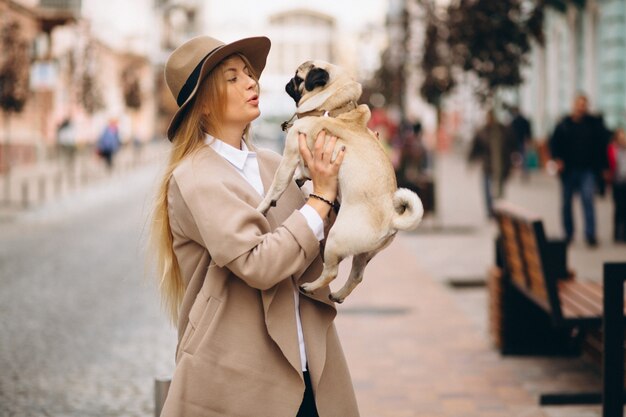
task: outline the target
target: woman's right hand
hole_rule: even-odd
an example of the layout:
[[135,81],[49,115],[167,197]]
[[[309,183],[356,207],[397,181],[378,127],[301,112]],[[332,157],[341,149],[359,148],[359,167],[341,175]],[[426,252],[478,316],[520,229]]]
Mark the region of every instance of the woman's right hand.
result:
[[[337,197],[338,185],[338,175],[340,167],[345,155],[345,145],[338,151],[336,157],[333,161],[332,158],[338,137],[330,136],[326,141],[326,132],[323,130],[317,135],[314,146],[313,151],[308,148],[305,134],[299,132],[299,147],[301,156],[305,164],[308,168],[313,185],[313,193],[333,203]],[[321,200],[313,198],[309,198],[307,204],[311,205],[323,218],[327,216],[331,208],[328,204]]]

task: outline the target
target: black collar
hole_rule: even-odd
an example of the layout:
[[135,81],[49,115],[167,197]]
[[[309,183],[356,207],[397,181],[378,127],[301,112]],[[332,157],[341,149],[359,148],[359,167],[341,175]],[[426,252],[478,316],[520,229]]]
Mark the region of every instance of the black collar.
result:
[[349,101],[349,102],[340,107],[330,110],[319,109],[301,113],[296,112],[289,120],[282,123],[281,127],[283,131],[286,131],[294,125],[292,121],[296,118],[300,119],[301,118],[312,116],[313,117],[318,117],[322,116],[327,117],[336,117],[341,114],[346,113],[353,110],[357,107],[357,103],[354,101]]

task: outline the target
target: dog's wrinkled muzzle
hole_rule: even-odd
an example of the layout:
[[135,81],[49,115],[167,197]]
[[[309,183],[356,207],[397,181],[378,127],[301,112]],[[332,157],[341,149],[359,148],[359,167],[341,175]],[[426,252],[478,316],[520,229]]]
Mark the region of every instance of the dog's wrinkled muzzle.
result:
[[[285,87],[285,89],[288,95],[293,98],[296,104],[297,106],[302,96],[298,88],[299,84],[296,79],[295,77],[289,81]],[[302,82],[301,78],[300,80],[299,78],[300,83]]]

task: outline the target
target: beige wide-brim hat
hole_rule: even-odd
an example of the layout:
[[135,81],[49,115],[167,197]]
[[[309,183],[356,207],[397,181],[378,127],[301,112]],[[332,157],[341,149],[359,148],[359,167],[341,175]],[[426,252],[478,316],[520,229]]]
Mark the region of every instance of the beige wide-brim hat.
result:
[[171,121],[167,131],[168,140],[172,141],[186,111],[196,93],[201,82],[211,70],[215,67],[225,58],[235,53],[240,53],[248,59],[255,73],[259,78],[264,68],[271,44],[270,40],[266,37],[255,37],[245,38],[228,44],[208,36],[198,36],[186,42],[172,52],[165,65],[165,80],[179,107]]

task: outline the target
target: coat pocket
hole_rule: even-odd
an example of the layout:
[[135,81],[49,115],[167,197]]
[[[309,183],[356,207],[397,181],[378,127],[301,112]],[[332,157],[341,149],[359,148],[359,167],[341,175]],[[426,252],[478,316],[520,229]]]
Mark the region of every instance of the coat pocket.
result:
[[217,298],[211,297],[206,298],[202,291],[200,291],[189,313],[189,322],[181,341],[181,346],[184,352],[193,355],[197,349],[200,342],[208,330],[212,322],[221,303]]

